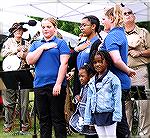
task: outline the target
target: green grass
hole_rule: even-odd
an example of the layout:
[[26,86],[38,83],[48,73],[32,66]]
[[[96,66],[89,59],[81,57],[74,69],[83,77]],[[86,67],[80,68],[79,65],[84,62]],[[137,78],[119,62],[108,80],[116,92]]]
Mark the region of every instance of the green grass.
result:
[[[31,118],[32,120],[32,126],[30,130],[26,133],[22,134],[19,132],[20,128],[19,123],[19,119],[15,119],[15,125],[11,132],[7,133],[4,133],[3,130],[3,123],[4,123],[3,119],[0,119],[0,138],[32,138],[34,133],[33,122],[33,117]],[[82,135],[80,135],[76,133],[72,133],[71,135],[66,138],[84,138],[84,136]],[[37,131],[37,137],[40,138],[39,133],[40,135],[39,131],[39,127],[38,120],[36,121]],[[34,93],[32,92],[30,92],[30,96],[28,97],[30,97],[30,101],[32,101],[33,101],[34,97]],[[34,102],[32,102],[29,104],[29,108],[32,109],[33,103]],[[53,138],[55,138],[54,135]]]
[[[19,126],[18,126],[14,128],[13,129],[12,131],[8,133],[4,133],[3,130],[3,120],[0,120],[0,138],[32,138],[34,133],[33,130],[33,126],[27,133],[21,134],[19,131]],[[72,133],[71,135],[66,138],[84,138],[84,136],[82,135],[80,135],[76,133]],[[39,131],[40,130],[37,130],[37,138],[40,138],[39,133],[40,135]],[[55,138],[54,135],[53,133],[53,138]],[[37,128],[38,128],[38,124],[37,123]]]
[[[10,133],[4,133],[3,130],[3,123],[4,123],[3,119],[0,119],[0,138],[32,138],[34,133],[33,122],[33,116],[31,119],[32,125],[31,129],[26,133],[23,136],[20,132],[19,134],[19,119],[15,119],[15,126]],[[133,120],[134,122],[134,126],[132,132],[133,138],[135,138],[135,134],[137,137],[137,123],[136,121],[138,120]],[[29,98],[31,102],[30,101],[29,108],[31,110],[33,106],[34,93],[32,92],[30,92]],[[73,133],[66,138],[84,138],[84,135],[80,135],[77,133]],[[37,119],[36,123],[37,129],[37,138],[40,138],[38,119]],[[55,138],[54,135],[53,138]]]

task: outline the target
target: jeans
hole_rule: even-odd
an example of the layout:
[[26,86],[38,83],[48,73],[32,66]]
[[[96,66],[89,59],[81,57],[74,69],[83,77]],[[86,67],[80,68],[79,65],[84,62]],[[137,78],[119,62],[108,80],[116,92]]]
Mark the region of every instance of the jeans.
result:
[[52,95],[53,85],[48,85],[41,88],[38,88],[34,89],[35,95],[35,106],[36,106],[39,119],[40,128],[40,132],[41,138],[52,138],[52,126],[54,127],[55,135],[56,138],[65,138],[67,137],[65,116],[64,113],[64,109],[66,94],[66,87],[64,87],[62,86],[60,94],[61,95],[55,96]]

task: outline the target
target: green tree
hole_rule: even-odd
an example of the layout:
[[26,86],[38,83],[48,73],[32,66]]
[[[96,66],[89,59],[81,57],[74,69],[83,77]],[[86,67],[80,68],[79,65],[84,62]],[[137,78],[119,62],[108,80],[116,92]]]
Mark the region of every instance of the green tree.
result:
[[[62,30],[67,32],[78,36],[81,32],[79,27],[79,23],[72,22],[60,20],[58,20],[58,24],[57,27]],[[30,18],[32,18],[36,20],[40,21],[44,18],[30,16]]]
[[[70,33],[71,33],[78,36],[81,32],[79,27],[79,23],[72,22],[60,20],[58,20],[58,28]],[[140,27],[142,27],[146,29],[150,32],[150,21],[147,21],[143,22],[139,22],[136,24]],[[29,16],[32,18],[36,20],[41,21],[42,19],[43,18],[37,17]],[[100,27],[103,28],[103,26]]]
[[139,22],[136,24],[140,27],[142,27],[146,29],[150,32],[150,21],[146,21],[148,22]]
[[79,23],[77,23],[66,21],[59,20],[58,23],[58,28],[65,31],[73,34],[78,36],[81,32],[79,28]]

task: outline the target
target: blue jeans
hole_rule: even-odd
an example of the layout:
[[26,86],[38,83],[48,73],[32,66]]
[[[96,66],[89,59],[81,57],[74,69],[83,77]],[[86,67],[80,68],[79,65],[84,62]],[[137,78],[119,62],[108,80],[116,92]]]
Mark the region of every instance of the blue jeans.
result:
[[59,96],[53,96],[52,94],[53,86],[55,85],[48,85],[41,88],[36,88],[34,89],[35,97],[35,102],[38,115],[39,119],[40,129],[40,134],[41,138],[52,138],[52,126],[54,126],[55,136],[57,138],[66,138],[67,133],[66,132],[66,124],[64,112],[64,108],[66,95],[66,87],[63,87],[62,85],[61,91]]

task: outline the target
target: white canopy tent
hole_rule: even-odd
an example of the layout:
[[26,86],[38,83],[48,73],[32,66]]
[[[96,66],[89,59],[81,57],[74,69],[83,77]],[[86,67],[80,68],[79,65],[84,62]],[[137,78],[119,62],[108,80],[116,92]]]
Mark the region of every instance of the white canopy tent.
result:
[[[110,7],[114,6],[115,3],[121,4],[121,3],[128,7],[132,9],[136,15],[137,19],[137,22],[144,21],[150,21],[150,15],[149,17],[150,9],[150,0],[125,0],[127,1],[119,0],[104,0],[106,1],[100,0],[22,0],[24,1],[18,0],[5,0],[0,6],[0,34],[2,31],[5,35],[6,28],[9,29],[13,22],[24,22],[29,20],[30,19],[26,17],[29,16],[43,17],[41,18],[52,16],[58,19],[58,20],[62,20],[76,22],[80,22],[83,17],[87,15],[94,15],[101,19],[103,12],[104,8],[106,7]],[[36,32],[34,31],[38,29],[35,27],[28,26],[27,28],[31,28],[28,30],[31,30],[33,36]],[[70,34],[71,41],[75,40],[76,42],[78,37],[71,34]],[[69,33],[65,33],[66,36]],[[73,45],[73,41],[71,45]],[[63,36],[65,39],[64,35]]]
[[150,1],[148,0],[125,0],[127,1],[121,0],[23,0],[25,1],[17,0],[5,0],[1,6],[0,6],[3,12],[7,12],[16,13],[19,15],[24,15],[40,17],[45,17],[52,16],[60,20],[70,21],[75,22],[80,22],[83,17],[87,15],[94,15],[100,18],[101,18],[103,11],[104,8],[109,6],[115,6],[113,5],[117,3],[119,4],[121,3],[130,8],[133,10],[137,17],[137,22],[144,21],[150,21],[150,15],[149,17],[150,9]]

